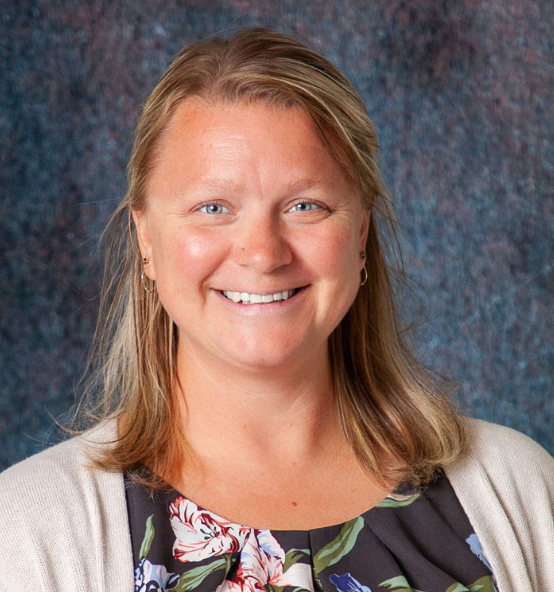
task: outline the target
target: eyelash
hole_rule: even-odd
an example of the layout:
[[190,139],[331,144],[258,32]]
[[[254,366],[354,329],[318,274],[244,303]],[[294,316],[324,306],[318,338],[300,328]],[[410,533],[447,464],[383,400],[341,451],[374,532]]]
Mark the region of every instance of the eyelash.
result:
[[[196,208],[196,211],[203,211],[204,208],[208,208],[212,206],[215,207],[221,208],[229,211],[229,208],[228,208],[224,205],[216,201],[212,201],[214,202],[207,202],[200,205]],[[210,214],[213,215],[221,213],[226,213],[224,212],[211,212],[205,211],[204,213]]]
[[[300,205],[305,205],[316,206],[315,210],[316,209],[328,209],[324,205],[319,202],[310,200],[300,200],[290,207],[288,211],[293,211],[293,207],[294,208]],[[305,211],[313,211],[311,207],[309,210],[302,210]],[[303,211],[301,210],[295,210],[298,211]]]
[[[291,206],[287,211],[290,212],[294,211],[301,212],[308,212],[320,209],[323,210],[328,209],[325,205],[321,203],[314,200],[306,200],[300,200]],[[209,201],[201,204],[194,209],[197,211],[203,212],[210,215],[215,215],[227,212],[222,211],[224,210],[230,211],[228,207],[216,201]],[[223,209],[219,212],[211,212],[204,210],[211,207],[215,207]],[[305,210],[293,210],[298,206],[307,206],[314,206],[309,209]]]

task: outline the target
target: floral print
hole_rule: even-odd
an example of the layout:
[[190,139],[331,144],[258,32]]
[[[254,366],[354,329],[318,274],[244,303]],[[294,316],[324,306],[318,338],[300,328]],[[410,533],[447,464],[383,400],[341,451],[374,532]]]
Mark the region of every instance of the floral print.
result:
[[[492,572],[492,568],[489,562],[486,557],[481,543],[477,535],[473,532],[466,540],[473,554]],[[492,585],[494,592],[497,592],[496,582],[493,575],[492,578]]]
[[175,542],[173,548],[174,558],[182,562],[195,562],[225,554],[240,552],[240,561],[235,575],[218,586],[218,592],[247,592],[264,591],[266,585],[285,587],[290,586],[313,591],[313,583],[311,566],[307,564],[297,563],[285,571],[284,566],[286,557],[284,551],[270,531],[246,528],[227,521],[206,510],[200,510],[195,503],[179,495],[169,507],[171,525],[175,535]]
[[304,563],[297,563],[286,570],[284,569],[285,553],[277,540],[269,530],[257,530],[253,529],[250,534],[240,556],[240,562],[236,576],[224,582],[220,592],[253,592],[257,590],[264,591],[266,586],[292,586],[313,592],[313,579],[311,566]]
[[[128,508],[135,563],[135,592],[464,592],[497,592],[491,569],[478,538],[444,475],[440,475],[426,491],[398,499],[392,496],[359,517],[343,524],[309,531],[273,531],[250,528],[233,523],[205,510],[173,490],[157,497],[141,485],[128,482]],[[451,568],[444,568],[450,560]]]
[[167,569],[161,565],[153,565],[144,557],[135,570],[135,592],[164,592],[178,583],[179,576],[175,574],[168,574]]
[[182,562],[197,561],[227,553],[236,552],[242,548],[248,536],[249,529],[231,523],[223,519],[217,518],[210,512],[201,510],[191,501],[179,495],[170,506],[170,522],[176,537],[173,549],[175,558]]
[[348,574],[340,575],[334,574],[330,576],[330,580],[335,586],[338,592],[371,592],[370,588],[359,583],[356,579],[352,577],[350,573],[346,573]]

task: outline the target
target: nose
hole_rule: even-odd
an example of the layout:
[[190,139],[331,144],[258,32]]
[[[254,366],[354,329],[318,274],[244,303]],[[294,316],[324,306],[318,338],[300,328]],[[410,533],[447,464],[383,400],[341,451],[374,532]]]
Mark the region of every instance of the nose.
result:
[[237,264],[250,267],[259,273],[268,274],[281,267],[292,262],[292,250],[282,230],[279,220],[264,217],[263,219],[249,220],[243,220],[234,245],[234,259]]

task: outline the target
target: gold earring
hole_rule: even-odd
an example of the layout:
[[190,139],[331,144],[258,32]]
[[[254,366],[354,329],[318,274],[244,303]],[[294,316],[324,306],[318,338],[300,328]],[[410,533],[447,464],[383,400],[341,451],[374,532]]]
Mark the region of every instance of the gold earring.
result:
[[360,258],[364,261],[363,270],[363,278],[360,283],[360,286],[364,286],[367,283],[368,279],[368,273],[365,260],[366,260],[366,255],[365,251],[361,251],[360,254]]
[[149,258],[143,256],[142,260],[142,264],[141,281],[144,291],[149,294],[153,294],[157,292],[156,287],[155,281],[151,280],[151,285],[152,286],[148,287],[146,278],[145,277],[145,268],[150,262]]

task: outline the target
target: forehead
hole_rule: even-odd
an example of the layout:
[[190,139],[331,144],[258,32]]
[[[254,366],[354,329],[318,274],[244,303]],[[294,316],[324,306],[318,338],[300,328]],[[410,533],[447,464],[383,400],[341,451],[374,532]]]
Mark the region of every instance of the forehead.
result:
[[167,126],[161,144],[167,139],[171,143],[202,141],[215,136],[227,135],[238,140],[244,138],[265,137],[268,143],[276,140],[284,143],[297,142],[300,138],[303,142],[310,143],[312,148],[326,150],[324,142],[314,125],[309,115],[301,107],[278,107],[261,101],[243,102],[209,102],[199,98],[191,98],[179,103]]
[[177,107],[161,139],[151,180],[153,184],[171,178],[179,179],[183,183],[191,182],[220,183],[225,182],[242,183],[257,177],[270,177],[276,182],[275,175],[279,175],[278,182],[304,184],[313,177],[320,183],[345,183],[346,176],[306,112],[298,107],[278,108],[261,102],[245,103],[212,103],[197,99],[188,99]]

